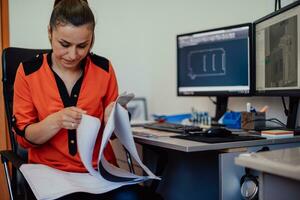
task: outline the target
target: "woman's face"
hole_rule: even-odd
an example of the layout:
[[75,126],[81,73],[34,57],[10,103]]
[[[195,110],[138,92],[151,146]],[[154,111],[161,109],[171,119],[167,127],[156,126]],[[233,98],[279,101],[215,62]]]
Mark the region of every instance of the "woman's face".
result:
[[64,25],[57,25],[55,29],[51,30],[49,28],[49,36],[51,43],[53,51],[53,55],[52,56],[54,64],[58,67],[71,69],[78,68],[80,62],[88,53],[90,49],[92,44],[93,32],[89,24],[83,25],[78,27],[68,24]]

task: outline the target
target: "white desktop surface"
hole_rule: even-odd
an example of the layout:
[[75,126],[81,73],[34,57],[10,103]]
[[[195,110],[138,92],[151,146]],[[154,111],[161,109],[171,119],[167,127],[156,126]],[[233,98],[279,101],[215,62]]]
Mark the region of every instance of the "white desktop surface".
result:
[[297,180],[300,180],[300,146],[295,148],[290,148],[270,151],[257,153],[247,154],[242,154],[238,156],[235,160],[236,164],[251,168],[257,170],[272,174],[281,176]]
[[[265,146],[271,149],[292,147],[296,146],[300,146],[300,135],[292,138],[276,139],[268,139],[221,143],[216,143],[212,144],[174,138],[167,136],[161,136],[165,133],[169,136],[169,132],[160,131],[157,135],[160,135],[160,137],[148,135],[150,129],[146,129],[139,127],[134,127],[133,130],[135,142],[148,147],[144,148],[144,152],[143,156],[146,165],[151,166],[155,169],[160,162],[166,161],[163,173],[161,174],[163,178],[160,182],[157,191],[161,193],[166,200],[181,200],[183,199],[198,200],[200,195],[206,199],[238,200],[241,199],[240,190],[240,179],[244,173],[244,168],[234,164],[234,158],[242,152],[246,151],[251,152],[259,150]],[[162,156],[164,160],[157,161],[158,154]]]
[[[282,144],[300,142],[300,136],[294,136],[293,138],[271,139],[254,140],[248,141],[227,142],[225,143],[206,143],[198,142],[187,140],[172,138],[168,136],[153,137],[149,136],[141,136],[135,133],[140,132],[147,134],[149,131],[148,129],[144,129],[139,127],[132,128],[135,140],[137,143],[151,145],[164,148],[176,150],[186,152],[194,152],[214,150],[219,150],[235,148],[246,147],[265,145],[276,144]],[[158,131],[159,132],[168,134],[170,132]],[[245,131],[243,134],[247,134]]]

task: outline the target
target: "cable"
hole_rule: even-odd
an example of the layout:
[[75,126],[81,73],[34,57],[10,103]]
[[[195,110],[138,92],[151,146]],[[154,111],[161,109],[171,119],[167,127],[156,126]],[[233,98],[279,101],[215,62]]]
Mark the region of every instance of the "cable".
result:
[[251,122],[256,122],[254,121],[258,122],[261,121],[270,122],[280,125],[282,128],[286,128],[286,125],[278,119],[276,118],[270,118],[268,119],[257,119],[245,121],[244,123],[247,124]]
[[211,96],[209,96],[209,100],[214,104],[216,105],[217,103],[214,99],[213,100]]
[[284,109],[284,112],[286,116],[288,116],[289,110],[287,108],[284,97],[282,95],[281,97]]
[[283,127],[286,127],[286,125],[278,119],[276,118],[271,118],[266,120],[268,121],[279,124],[280,125]]
[[[217,105],[217,102],[210,96],[208,97],[211,102],[215,105]],[[225,110],[228,111],[232,112],[234,111],[228,108]]]

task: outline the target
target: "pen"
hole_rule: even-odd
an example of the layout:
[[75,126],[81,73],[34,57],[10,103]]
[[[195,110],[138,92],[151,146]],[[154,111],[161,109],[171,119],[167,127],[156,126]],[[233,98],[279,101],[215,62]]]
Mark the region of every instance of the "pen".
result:
[[262,112],[266,112],[268,110],[268,106],[266,105],[259,111]]
[[251,112],[251,103],[249,101],[246,105],[246,110],[247,112]]

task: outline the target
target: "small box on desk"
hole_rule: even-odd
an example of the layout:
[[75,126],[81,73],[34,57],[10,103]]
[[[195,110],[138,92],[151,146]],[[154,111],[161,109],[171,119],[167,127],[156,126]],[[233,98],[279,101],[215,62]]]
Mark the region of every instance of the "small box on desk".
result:
[[241,112],[241,128],[244,129],[249,130],[253,130],[257,128],[258,127],[265,127],[266,121],[265,122],[266,117],[266,113],[264,112]]
[[241,127],[241,112],[227,112],[223,115],[222,120],[224,125],[228,128],[240,129]]

